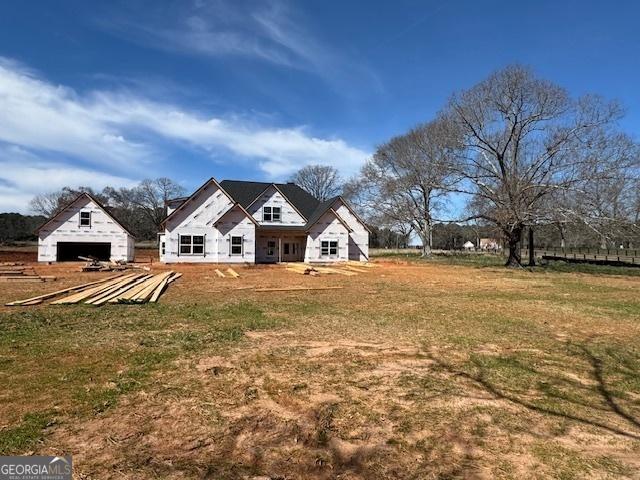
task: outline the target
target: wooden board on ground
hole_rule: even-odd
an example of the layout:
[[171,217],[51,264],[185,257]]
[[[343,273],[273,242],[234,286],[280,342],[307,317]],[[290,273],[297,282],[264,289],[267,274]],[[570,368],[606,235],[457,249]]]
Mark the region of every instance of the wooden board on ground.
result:
[[12,283],[27,282],[42,282],[55,281],[57,277],[53,276],[49,276],[27,275],[19,275],[13,276],[0,276],[0,282],[8,282]]
[[360,273],[365,273],[368,271],[365,269],[356,267],[350,264],[346,264],[344,268],[348,269],[348,270]]
[[331,290],[342,289],[342,286],[324,286],[326,287],[318,286],[313,286],[309,287],[289,287],[267,288],[260,288],[253,290],[256,292],[270,292],[291,291],[297,291],[320,290]]
[[99,284],[104,283],[115,278],[120,275],[114,275],[100,280],[88,283],[78,285],[64,289],[56,291],[22,300],[6,303],[5,306],[34,305],[42,302],[43,300],[55,297],[55,296],[59,295],[73,291],[78,291],[83,290],[95,285]]
[[225,276],[223,272],[218,269],[215,269],[215,272],[218,277],[225,278]]
[[239,278],[240,276],[236,271],[231,268],[227,268],[226,272],[232,276],[234,278]]

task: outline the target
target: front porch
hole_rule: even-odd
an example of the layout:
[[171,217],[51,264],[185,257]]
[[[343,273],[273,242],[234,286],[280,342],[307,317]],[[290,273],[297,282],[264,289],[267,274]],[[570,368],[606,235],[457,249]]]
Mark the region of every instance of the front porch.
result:
[[290,229],[286,230],[278,229],[256,229],[256,241],[255,259],[256,263],[304,262],[305,255],[307,235],[303,230],[297,229],[296,230]]

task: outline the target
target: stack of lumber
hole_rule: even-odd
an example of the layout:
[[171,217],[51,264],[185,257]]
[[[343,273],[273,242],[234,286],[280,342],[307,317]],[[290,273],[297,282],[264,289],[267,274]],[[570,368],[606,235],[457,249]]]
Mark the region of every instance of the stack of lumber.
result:
[[98,306],[108,303],[129,303],[133,304],[150,302],[155,303],[168,285],[183,275],[170,271],[155,275],[149,274],[133,273],[110,277],[94,282],[79,285],[36,297],[8,303],[7,306],[20,306],[34,305],[40,303],[44,300],[60,295],[74,292],[69,295],[51,302],[50,305],[73,304],[83,303]]
[[376,266],[376,265],[363,262],[349,261],[345,263],[338,263],[327,266],[312,265],[305,263],[291,263],[285,264],[287,270],[296,273],[306,275],[333,274],[338,274],[348,276],[356,275],[359,273],[366,273],[368,269]]
[[92,257],[87,257],[79,256],[78,258],[87,262],[82,268],[81,271],[123,271],[129,269],[142,269],[150,272],[150,268],[146,266],[133,265],[121,260],[117,261],[102,261]]
[[53,276],[41,276],[36,273],[33,267],[14,264],[2,264],[0,267],[0,282],[39,282],[52,281],[57,278]]

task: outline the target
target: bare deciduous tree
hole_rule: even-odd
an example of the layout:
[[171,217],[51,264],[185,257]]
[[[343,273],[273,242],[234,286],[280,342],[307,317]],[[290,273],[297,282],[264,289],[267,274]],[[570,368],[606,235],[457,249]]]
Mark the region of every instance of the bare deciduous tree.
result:
[[96,192],[90,187],[81,186],[76,188],[66,186],[59,190],[54,192],[40,194],[34,197],[30,202],[30,209],[34,212],[49,218],[55,215],[63,209],[81,193],[85,192],[90,194],[95,197],[100,201],[105,201],[106,197],[101,193]]
[[342,187],[342,182],[339,173],[335,167],[319,165],[307,165],[291,176],[289,180],[299,186],[318,199],[323,201],[340,194]]
[[[595,96],[589,96],[574,100],[559,86],[535,77],[530,70],[519,66],[511,66],[492,74],[489,78],[470,89],[453,96],[442,114],[453,126],[452,135],[462,139],[464,146],[459,172],[465,179],[463,191],[473,195],[473,216],[496,224],[503,233],[509,248],[508,266],[521,266],[519,245],[525,226],[550,222],[549,197],[561,191],[585,187],[586,164],[594,158],[590,154],[594,139],[609,135],[608,127],[620,116],[620,108],[614,103],[608,103]],[[608,171],[612,164],[601,159],[599,175]]]
[[168,200],[184,195],[185,191],[183,187],[172,180],[165,177],[154,179],[146,179],[140,182],[140,184],[131,189],[119,189],[111,194],[116,195],[120,203],[141,209],[154,225],[159,228],[165,217],[165,205]]
[[360,204],[375,223],[393,228],[398,225],[410,227],[421,239],[423,247],[423,255],[430,255],[432,247],[432,231],[434,220],[434,213],[443,206],[445,198],[452,186],[457,182],[457,178],[453,173],[452,165],[456,158],[453,153],[458,146],[449,134],[448,126],[442,121],[435,121],[417,127],[407,134],[394,138],[378,148],[372,159],[363,168],[358,183]]

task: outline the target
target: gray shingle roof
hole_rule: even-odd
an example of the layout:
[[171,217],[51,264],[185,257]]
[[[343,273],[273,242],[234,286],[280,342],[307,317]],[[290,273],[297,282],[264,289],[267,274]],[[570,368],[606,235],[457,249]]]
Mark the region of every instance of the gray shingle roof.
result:
[[[231,180],[222,180],[219,185],[232,197],[232,199],[245,208],[252,204],[258,197],[272,185],[275,185],[293,205],[307,220],[306,226],[296,227],[301,230],[309,228],[318,221],[323,214],[329,210],[332,206],[340,197],[339,196],[333,197],[323,202],[317,199],[300,187],[292,183],[274,183]],[[179,202],[184,199],[171,199],[168,203]]]
[[321,202],[297,185],[290,183],[278,183],[256,182],[229,180],[224,180],[219,183],[224,190],[232,196],[232,198],[246,208],[255,201],[257,197],[272,185],[275,185],[302,215],[307,219],[313,214],[318,206]]

